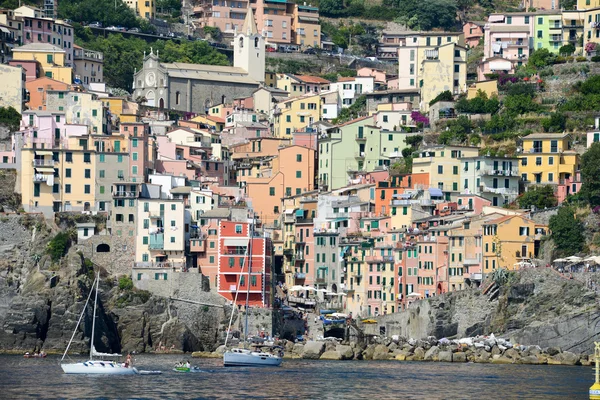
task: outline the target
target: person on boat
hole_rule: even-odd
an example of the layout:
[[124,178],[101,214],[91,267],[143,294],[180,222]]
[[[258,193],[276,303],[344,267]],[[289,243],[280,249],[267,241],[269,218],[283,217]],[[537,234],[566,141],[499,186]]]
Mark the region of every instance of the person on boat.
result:
[[191,366],[190,361],[189,363],[189,359],[186,363],[186,368],[190,368]]
[[129,368],[133,366],[132,357],[130,352],[127,356],[125,364],[126,368]]

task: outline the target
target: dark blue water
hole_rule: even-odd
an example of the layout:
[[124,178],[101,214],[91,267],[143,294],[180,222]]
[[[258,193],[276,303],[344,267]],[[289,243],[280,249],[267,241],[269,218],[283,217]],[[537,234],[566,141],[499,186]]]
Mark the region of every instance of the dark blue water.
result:
[[[385,361],[327,361],[285,360],[280,368],[223,368],[220,359],[199,359],[170,355],[143,355],[135,357],[137,369],[162,370],[164,374],[156,376],[129,376],[119,377],[68,375],[63,374],[56,356],[45,359],[24,359],[18,356],[0,356],[0,399],[42,398],[46,399],[75,398],[216,399],[440,399],[587,399],[589,388],[593,382],[593,368],[579,367],[434,363]],[[186,359],[202,368],[203,372],[182,374],[171,371],[175,362]]]

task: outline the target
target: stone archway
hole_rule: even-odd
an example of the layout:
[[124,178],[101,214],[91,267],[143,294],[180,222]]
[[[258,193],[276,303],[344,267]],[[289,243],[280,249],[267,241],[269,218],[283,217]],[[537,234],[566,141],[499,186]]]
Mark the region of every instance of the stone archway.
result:
[[96,248],[96,252],[99,253],[103,253],[110,252],[110,247],[108,244],[102,243],[103,244],[99,244]]

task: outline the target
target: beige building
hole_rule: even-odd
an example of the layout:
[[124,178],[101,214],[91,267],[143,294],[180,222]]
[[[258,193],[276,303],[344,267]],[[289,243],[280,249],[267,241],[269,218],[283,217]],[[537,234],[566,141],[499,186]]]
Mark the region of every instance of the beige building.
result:
[[2,83],[0,86],[0,105],[4,107],[13,107],[17,112],[22,113],[23,109],[23,105],[26,100],[25,85],[25,74],[23,68],[1,64],[0,65],[0,76],[2,76]]
[[430,101],[443,91],[449,91],[454,94],[466,93],[466,49],[464,43],[464,34],[460,32],[427,32],[421,33],[407,32],[404,39],[404,44],[398,48],[399,69],[398,82],[398,90],[416,89],[420,91],[421,102],[420,107],[422,111],[428,111]]
[[184,200],[140,198],[137,204],[137,228],[135,267],[185,267],[185,236],[186,228],[184,220]]
[[413,160],[412,174],[427,173],[429,178],[429,187],[441,190],[446,200],[455,200],[464,188],[461,184],[462,159],[478,157],[479,152],[479,148],[475,147],[459,146],[433,146],[422,149]]
[[22,205],[26,212],[41,212],[48,216],[60,211],[92,211],[95,203],[95,185],[94,181],[96,164],[95,151],[88,149],[89,136],[80,136],[78,137],[71,137],[59,148],[40,149],[35,138],[29,138],[24,142],[24,146],[21,152],[21,170],[20,174]]
[[87,87],[88,83],[103,82],[103,53],[82,48],[80,46],[74,45],[74,54],[75,78],[77,78]]

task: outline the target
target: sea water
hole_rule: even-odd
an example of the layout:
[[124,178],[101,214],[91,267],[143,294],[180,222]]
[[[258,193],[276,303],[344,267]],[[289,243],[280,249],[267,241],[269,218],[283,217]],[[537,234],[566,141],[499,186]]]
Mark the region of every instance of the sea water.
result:
[[[471,363],[400,362],[396,361],[333,361],[285,360],[280,368],[223,368],[221,359],[194,359],[189,355],[139,355],[135,357],[135,365],[138,369],[163,371],[163,375],[105,376],[65,375],[61,370],[58,357],[50,356],[45,359],[25,359],[19,356],[0,356],[0,399],[42,398],[47,399],[77,399],[81,398],[104,399],[128,398],[145,399],[365,399],[372,400],[395,399],[586,399],[593,380],[593,368],[586,367],[475,364]],[[190,373],[178,373],[171,370],[177,361],[187,361],[201,368],[202,372]],[[85,357],[73,359],[81,361]]]

